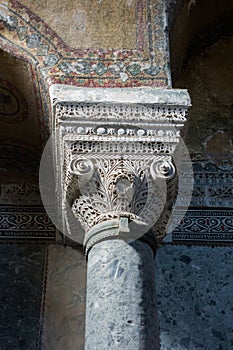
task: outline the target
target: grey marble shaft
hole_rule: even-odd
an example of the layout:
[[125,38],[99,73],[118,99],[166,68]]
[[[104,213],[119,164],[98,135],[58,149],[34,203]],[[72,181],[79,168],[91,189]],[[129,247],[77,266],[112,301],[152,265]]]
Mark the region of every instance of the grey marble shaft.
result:
[[152,250],[148,244],[140,241],[134,241],[131,245],[119,240],[108,240],[98,243],[91,248],[88,256],[87,279],[86,323],[85,346],[85,350],[159,350],[159,337],[156,304],[155,288],[154,259]]

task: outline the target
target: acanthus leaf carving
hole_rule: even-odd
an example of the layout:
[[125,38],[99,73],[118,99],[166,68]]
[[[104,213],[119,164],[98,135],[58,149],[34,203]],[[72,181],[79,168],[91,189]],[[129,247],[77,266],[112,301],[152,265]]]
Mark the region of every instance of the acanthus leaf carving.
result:
[[[101,89],[98,89],[96,101],[94,88],[86,92],[91,96],[90,101],[79,101],[80,95],[75,93],[71,96],[72,102],[64,100],[64,95],[56,96],[53,107],[54,112],[56,140],[56,155],[62,195],[60,208],[64,208],[60,215],[64,218],[65,228],[72,239],[73,224],[69,223],[76,220],[80,222],[85,232],[85,237],[89,237],[91,232],[96,235],[95,227],[105,222],[112,222],[118,225],[118,231],[127,233],[134,223],[134,229],[144,227],[144,235],[150,228],[159,243],[166,233],[166,225],[176,197],[177,184],[176,171],[172,156],[180,138],[180,131],[187,116],[187,112],[190,102],[185,94],[185,99],[180,101],[174,92],[165,91],[163,96],[161,91],[156,95],[156,89],[145,89],[144,93],[149,97],[142,103],[138,103],[139,95],[142,91],[131,92],[131,102],[120,102],[121,97],[125,101],[127,92],[120,89],[115,93],[110,89],[111,100],[106,101],[106,89],[104,89],[104,100],[101,100]],[[164,95],[170,97],[166,103]],[[157,100],[162,96],[162,104]],[[88,245],[87,238],[85,238],[86,245]]]

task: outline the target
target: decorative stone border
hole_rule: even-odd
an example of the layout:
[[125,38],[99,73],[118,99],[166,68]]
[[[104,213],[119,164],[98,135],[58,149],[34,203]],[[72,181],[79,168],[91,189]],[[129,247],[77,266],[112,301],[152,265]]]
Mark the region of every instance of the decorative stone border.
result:
[[[218,164],[218,165],[213,162],[205,161],[193,161],[194,185],[191,204],[186,214],[179,225],[175,228],[171,235],[173,243],[190,244],[229,245],[233,245],[233,205],[233,165],[228,163]],[[182,195],[174,216],[174,223],[179,223],[179,217],[183,216],[182,206]],[[184,188],[183,196],[185,199],[185,190]]]
[[0,241],[3,240],[17,241],[22,240],[42,240],[51,241],[55,240],[56,234],[56,230],[42,206],[13,206],[8,205],[6,206],[0,205]]
[[[16,0],[10,0],[11,6],[0,5],[0,20],[5,28],[2,34],[7,40],[17,46],[22,48],[25,53],[36,61],[39,66],[44,77],[49,77],[50,83],[60,83],[73,84],[79,86],[111,87],[154,86],[165,86],[170,85],[170,80],[168,66],[168,47],[166,33],[166,18],[165,5],[156,0],[152,7],[149,0],[144,0],[148,13],[147,24],[143,23],[139,20],[137,24],[137,48],[120,50],[116,48],[109,50],[104,50],[100,48],[94,50],[84,49],[74,50],[68,47],[56,33],[51,30],[46,23]],[[149,47],[149,54],[147,58],[142,58],[142,50],[146,43]],[[143,36],[145,26],[147,27],[146,36]],[[140,11],[141,5],[139,1],[137,6]]]
[[[172,243],[193,244],[223,245],[233,245],[233,209],[216,209],[204,208],[198,209],[190,208],[181,222],[177,228],[173,231],[172,236]],[[179,215],[182,210],[177,212]],[[176,220],[176,216],[174,219]]]

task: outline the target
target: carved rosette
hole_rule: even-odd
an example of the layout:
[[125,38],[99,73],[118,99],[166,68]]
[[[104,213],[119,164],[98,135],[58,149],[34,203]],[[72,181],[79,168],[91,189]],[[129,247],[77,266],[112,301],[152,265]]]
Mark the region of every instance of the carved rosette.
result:
[[[84,244],[88,249],[96,242],[112,235],[128,239],[143,238],[148,231],[155,241],[160,242],[166,233],[166,227],[173,204],[176,197],[177,182],[175,165],[172,157],[180,138],[180,131],[185,122],[190,101],[186,90],[138,89],[85,89],[54,85],[50,91],[53,109],[57,171],[57,191],[61,194],[59,198],[60,217],[63,221],[63,232],[72,239],[77,236],[77,222],[79,222],[84,230]],[[105,225],[108,229],[97,229]],[[109,225],[116,228],[109,231]]]

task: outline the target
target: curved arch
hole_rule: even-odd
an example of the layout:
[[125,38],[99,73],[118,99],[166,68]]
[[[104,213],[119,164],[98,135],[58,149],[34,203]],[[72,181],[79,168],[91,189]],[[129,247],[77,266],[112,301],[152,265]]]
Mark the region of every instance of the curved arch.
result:
[[26,51],[25,49],[9,39],[1,35],[0,38],[0,50],[6,53],[20,61],[24,61],[28,66],[30,71],[33,78],[33,91],[36,97],[37,101],[37,106],[41,133],[42,142],[45,143],[49,136],[50,132],[49,133],[50,128],[49,117],[49,98],[47,92],[47,83],[43,76],[39,66],[39,63],[35,56]]
[[39,111],[41,135],[44,145],[49,136],[51,127],[51,122],[49,119],[49,105],[48,86],[50,82],[50,70],[54,68],[54,67],[62,56],[59,47],[61,46],[66,49],[65,45],[47,25],[43,21],[24,6],[20,4],[17,0],[11,0],[7,6],[5,3],[0,4],[0,49],[19,59],[27,62],[30,66],[31,72],[34,82],[34,92],[37,97]]
[[45,143],[48,138],[50,133],[49,108],[49,98],[47,92],[47,83],[43,76],[36,59],[33,55],[29,55],[27,51],[26,51],[15,43],[4,37],[0,35],[0,50],[7,53],[11,56],[16,58],[17,60],[25,62],[28,66],[30,71],[33,78],[33,92],[36,96],[39,121],[38,121],[40,125],[42,142]]
[[[0,8],[1,38],[5,38],[10,43],[23,51],[25,56],[31,57],[32,60],[42,67],[47,70],[56,64],[59,59],[62,55],[59,48],[60,45],[67,49],[62,41],[43,21],[24,6],[15,0],[11,2],[13,6],[7,6],[4,4],[0,4]],[[13,9],[17,4],[17,11]]]
[[[156,16],[158,9],[154,10],[153,14],[156,24],[156,32],[153,37],[151,30],[145,31],[145,42],[149,45],[147,53],[143,56],[145,52],[138,50],[138,47],[134,49],[123,49],[111,48],[107,49],[95,48],[83,48],[73,49],[67,46],[61,38],[40,18],[16,0],[9,0],[9,7],[0,3],[0,30],[2,25],[3,32],[2,36],[21,49],[36,62],[48,84],[60,83],[86,87],[121,87],[154,86],[159,87],[169,85],[169,79],[167,69],[167,47],[165,44],[165,23],[160,16]],[[154,53],[158,49],[160,59],[155,60]],[[157,35],[162,36],[157,44],[156,40]],[[160,12],[163,13],[163,5],[161,5]],[[152,10],[147,3],[148,9]],[[150,43],[147,42],[150,36]]]
[[215,1],[211,0],[200,1],[202,0],[178,0],[175,5],[173,1],[173,15],[171,20],[170,37],[171,68],[172,72],[173,80],[176,81],[182,68],[190,59],[204,51],[223,37],[229,36],[233,35],[233,2],[230,0]]

